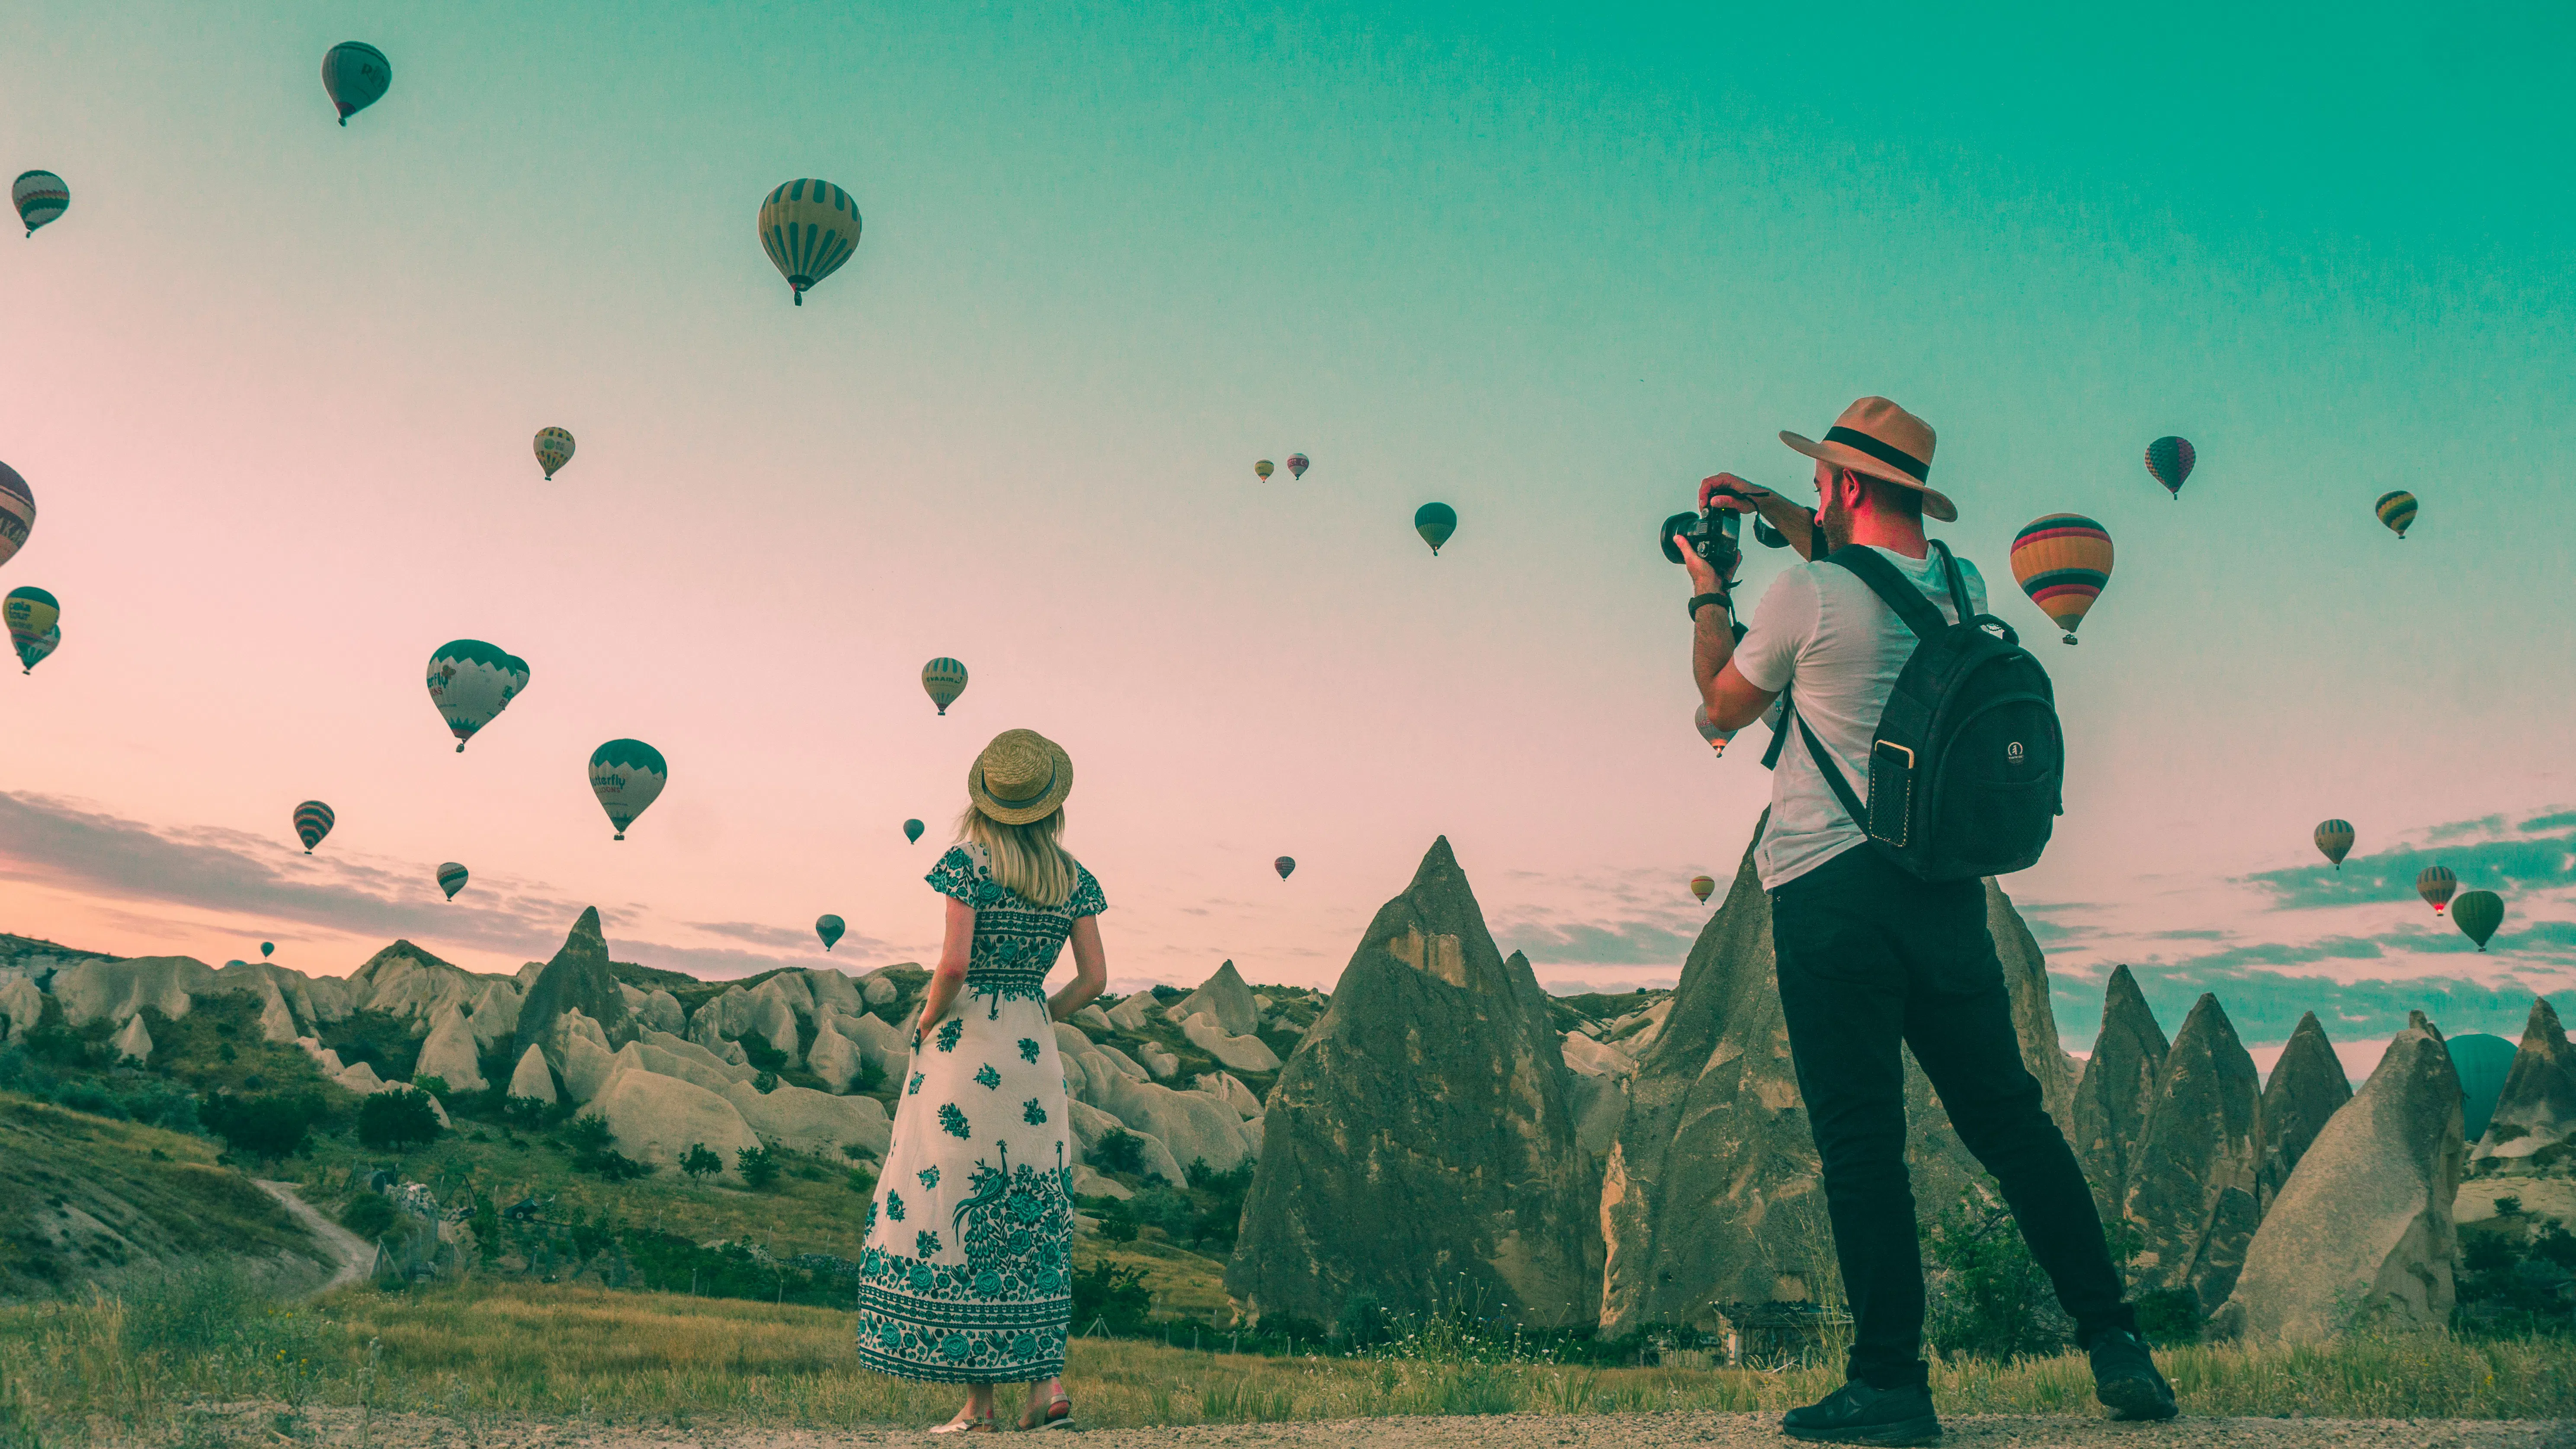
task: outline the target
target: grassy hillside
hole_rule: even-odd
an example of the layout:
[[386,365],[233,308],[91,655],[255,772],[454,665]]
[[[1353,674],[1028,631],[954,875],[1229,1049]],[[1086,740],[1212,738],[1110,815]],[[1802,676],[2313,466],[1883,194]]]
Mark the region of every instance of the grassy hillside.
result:
[[240,1173],[218,1165],[216,1144],[201,1137],[69,1110],[0,1091],[0,1300],[71,1294],[95,1279],[113,1281],[233,1254],[264,1264],[281,1280],[321,1280],[326,1253],[279,1204]]

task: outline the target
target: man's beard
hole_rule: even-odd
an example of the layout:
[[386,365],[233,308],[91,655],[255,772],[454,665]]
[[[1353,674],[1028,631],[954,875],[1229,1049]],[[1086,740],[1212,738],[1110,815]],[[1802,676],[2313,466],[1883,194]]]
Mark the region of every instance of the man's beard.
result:
[[1851,515],[1838,498],[1827,498],[1818,514],[1818,528],[1823,534],[1831,550],[1839,550],[1852,546],[1853,532]]

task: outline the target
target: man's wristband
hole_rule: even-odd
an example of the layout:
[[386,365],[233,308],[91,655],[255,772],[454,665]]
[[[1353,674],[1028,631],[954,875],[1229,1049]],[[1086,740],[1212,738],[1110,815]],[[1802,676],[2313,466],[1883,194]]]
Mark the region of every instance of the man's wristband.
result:
[[1694,624],[1698,613],[1703,607],[1713,603],[1731,610],[1731,599],[1728,592],[1720,591],[1695,595],[1688,601],[1688,613]]

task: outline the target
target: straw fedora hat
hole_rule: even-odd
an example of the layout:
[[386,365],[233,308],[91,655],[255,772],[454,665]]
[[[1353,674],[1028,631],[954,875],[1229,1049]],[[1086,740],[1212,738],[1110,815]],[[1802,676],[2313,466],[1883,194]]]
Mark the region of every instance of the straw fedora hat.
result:
[[1956,521],[1956,507],[1946,495],[1927,484],[1936,439],[1931,426],[1886,398],[1864,397],[1847,407],[1821,443],[1784,430],[1778,436],[1791,449],[1837,468],[1846,469],[1923,493],[1925,512],[1936,521]]
[[1073,769],[1067,752],[1046,737],[1025,728],[1001,732],[984,748],[970,768],[967,785],[972,802],[980,813],[1001,824],[1022,825],[1041,820],[1059,810],[1072,788]]

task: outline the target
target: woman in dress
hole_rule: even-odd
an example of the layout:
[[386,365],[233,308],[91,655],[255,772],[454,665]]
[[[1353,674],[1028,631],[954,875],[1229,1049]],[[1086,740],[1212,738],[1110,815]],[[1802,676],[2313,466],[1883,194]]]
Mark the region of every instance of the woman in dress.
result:
[[[1099,995],[1107,975],[1096,918],[1106,903],[1097,880],[1058,844],[1073,767],[1061,747],[1030,730],[997,735],[972,766],[956,841],[926,878],[947,899],[944,947],[919,1018],[861,1261],[857,1340],[861,1362],[889,1375],[970,1385],[966,1406],[934,1432],[994,1431],[996,1383],[1030,1383],[1020,1429],[1071,1425],[1073,1407],[1061,1383],[1070,1314],[1071,1179],[1070,1118],[1054,1028]],[[1070,939],[1076,976],[1050,999],[1043,982]]]

